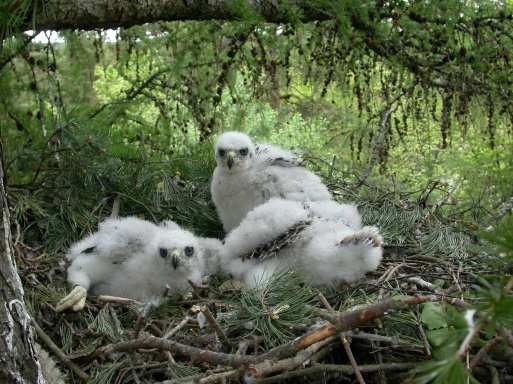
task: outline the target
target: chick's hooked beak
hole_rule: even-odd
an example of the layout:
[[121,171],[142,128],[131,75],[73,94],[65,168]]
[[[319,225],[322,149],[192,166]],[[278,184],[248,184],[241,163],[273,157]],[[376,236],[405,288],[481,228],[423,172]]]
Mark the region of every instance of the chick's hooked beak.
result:
[[171,253],[171,262],[174,269],[177,269],[179,264],[180,258],[180,252],[178,249],[174,249]]
[[234,163],[234,159],[236,155],[235,151],[228,151],[227,156],[227,164],[229,169],[231,169]]

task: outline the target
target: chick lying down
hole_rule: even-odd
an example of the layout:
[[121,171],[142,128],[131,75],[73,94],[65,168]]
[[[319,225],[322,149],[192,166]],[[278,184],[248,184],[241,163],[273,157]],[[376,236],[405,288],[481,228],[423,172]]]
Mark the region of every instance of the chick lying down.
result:
[[261,283],[265,283],[274,273],[290,269],[300,272],[309,284],[316,285],[335,284],[341,282],[352,283],[363,277],[365,273],[375,270],[381,261],[383,240],[377,228],[369,226],[361,227],[361,220],[355,206],[339,204],[332,201],[304,203],[279,199],[272,199],[250,211],[242,223],[227,236],[221,258],[222,268],[250,287],[254,287]]
[[159,226],[147,221],[132,217],[109,219],[100,224],[97,232],[76,243],[70,249],[66,257],[71,263],[67,272],[68,282],[75,288],[57,304],[57,312],[70,308],[76,311],[84,307],[88,292],[97,295],[109,295],[128,298],[143,302],[158,300],[166,292],[175,292],[188,290],[190,286],[188,281],[199,283],[210,262],[208,258],[217,256],[221,246],[219,240],[198,238],[169,220]]

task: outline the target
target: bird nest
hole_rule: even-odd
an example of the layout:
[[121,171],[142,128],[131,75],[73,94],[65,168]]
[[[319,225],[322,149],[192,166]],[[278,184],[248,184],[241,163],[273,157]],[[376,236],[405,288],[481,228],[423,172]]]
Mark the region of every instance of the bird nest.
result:
[[252,290],[243,289],[228,279],[212,278],[207,285],[194,288],[192,297],[168,297],[157,307],[114,298],[91,298],[83,312],[55,313],[54,306],[66,291],[63,267],[56,258],[45,258],[43,249],[34,249],[18,244],[16,248],[20,262],[20,272],[26,288],[28,307],[39,326],[38,335],[45,347],[53,352],[74,382],[81,380],[94,383],[163,382],[168,383],[237,381],[244,377],[260,382],[334,381],[357,374],[369,382],[379,381],[380,376],[391,377],[404,374],[431,357],[432,349],[422,317],[423,307],[418,305],[427,302],[465,305],[465,287],[472,283],[476,261],[469,257],[463,263],[410,253],[407,249],[395,247],[386,250],[384,260],[378,270],[356,285],[315,289],[304,284],[300,276],[289,272],[277,276],[264,287]]
[[[473,303],[472,285],[480,282],[475,273],[494,272],[484,260],[489,255],[472,236],[439,217],[433,206],[422,207],[409,200],[390,200],[382,195],[359,200],[346,191],[334,191],[336,195],[359,203],[366,224],[377,224],[384,234],[386,243],[383,261],[378,269],[355,285],[317,288],[306,285],[298,273],[284,272],[257,289],[245,289],[227,277],[215,276],[203,285],[192,287],[192,294],[164,298],[158,306],[143,304],[121,298],[89,297],[84,311],[57,313],[54,306],[67,292],[63,255],[47,254],[45,246],[29,247],[17,238],[15,245],[19,272],[25,288],[27,308],[36,322],[39,341],[54,357],[71,382],[110,383],[205,383],[248,381],[262,383],[287,382],[338,382],[342,379],[381,383],[385,378],[403,380],[423,376],[436,355],[439,339],[453,328],[451,321],[453,308],[462,313]],[[468,351],[473,360],[472,374],[477,377],[488,377],[491,366],[505,379],[513,373],[506,354],[487,355],[476,349]]]

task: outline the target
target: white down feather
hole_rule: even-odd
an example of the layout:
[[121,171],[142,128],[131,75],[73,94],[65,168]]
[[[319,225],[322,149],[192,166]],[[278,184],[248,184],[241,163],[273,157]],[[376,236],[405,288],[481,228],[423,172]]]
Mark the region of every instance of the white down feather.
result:
[[216,145],[216,158],[217,166],[214,172],[211,187],[211,194],[219,216],[227,233],[240,223],[249,211],[272,198],[280,198],[305,202],[331,200],[331,194],[318,176],[299,165],[299,159],[292,153],[276,146],[268,144],[255,145],[247,135],[239,132],[227,132],[220,136]]
[[[169,220],[160,226],[134,217],[127,218],[109,219],[99,225],[99,231],[73,245],[66,256],[72,262],[68,269],[68,282],[72,285],[78,285],[95,294],[104,294],[125,297],[143,301],[150,301],[161,296],[168,289],[173,292],[189,289],[188,279],[198,284],[208,265],[218,258],[221,245],[220,240],[199,238]],[[192,248],[192,254],[188,254],[187,247]]]
[[[361,219],[354,206],[348,205],[336,207],[330,202],[329,206],[337,209],[330,211],[328,206],[319,205],[313,209],[307,205],[299,202],[280,199],[272,199],[250,211],[240,225],[227,235],[221,259],[221,267],[236,278],[244,281],[248,286],[253,287],[266,280],[274,273],[290,269],[300,272],[311,285],[333,284],[340,282],[353,282],[363,277],[365,273],[375,270],[381,261],[382,253],[382,239],[375,227],[361,227]],[[241,257],[256,248],[274,239],[298,223],[307,220],[311,222],[292,244],[280,250],[278,255],[264,260],[252,259],[243,261]],[[340,243],[347,239],[351,240],[346,243]],[[345,211],[347,218],[341,216]]]

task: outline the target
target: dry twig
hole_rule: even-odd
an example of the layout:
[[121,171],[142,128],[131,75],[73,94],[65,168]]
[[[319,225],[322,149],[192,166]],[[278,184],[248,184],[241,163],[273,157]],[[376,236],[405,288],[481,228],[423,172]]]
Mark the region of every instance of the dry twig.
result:
[[35,329],[38,336],[45,345],[57,356],[59,360],[69,368],[83,381],[89,381],[89,375],[85,372],[73,362],[68,357],[51,339],[44,331],[34,319],[32,319],[33,324]]
[[[258,384],[269,384],[279,382],[290,379],[309,376],[312,375],[325,372],[335,372],[348,375],[355,374],[352,366],[348,365],[326,364],[315,364],[311,367],[299,370],[295,370],[271,377],[261,379],[253,383]],[[392,363],[376,364],[362,365],[358,368],[363,372],[390,371],[399,370],[407,370],[415,367],[419,363],[411,362],[406,363]]]
[[497,336],[487,342],[478,352],[471,361],[468,368],[472,369],[478,365],[484,356],[488,354],[502,339],[500,336]]
[[[365,384],[365,381],[359,369],[355,358],[350,346],[350,342],[343,332],[340,337],[342,344],[355,373],[355,376],[359,384]],[[329,311],[334,312],[334,310],[328,301],[323,294],[319,291],[318,296],[321,302]]]
[[172,341],[152,336],[105,346],[96,351],[96,356],[104,356],[116,352],[126,352],[141,349],[155,348],[182,354],[194,360],[238,368],[250,364],[257,364],[265,360],[280,360],[294,355],[298,352],[312,345],[344,331],[354,328],[360,325],[383,316],[393,311],[404,309],[410,306],[437,299],[432,296],[402,296],[387,299],[361,309],[326,315],[331,322],[306,334],[301,337],[286,344],[277,347],[265,353],[255,356],[229,354],[211,351]]
[[222,329],[219,325],[214,317],[211,312],[206,305],[202,307],[201,311],[205,316],[209,324],[213,329],[216,333],[220,340],[223,345],[223,346],[226,351],[230,351],[232,346],[228,338]]

